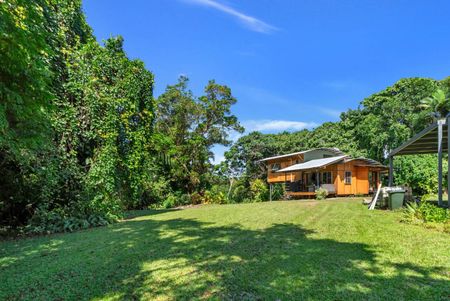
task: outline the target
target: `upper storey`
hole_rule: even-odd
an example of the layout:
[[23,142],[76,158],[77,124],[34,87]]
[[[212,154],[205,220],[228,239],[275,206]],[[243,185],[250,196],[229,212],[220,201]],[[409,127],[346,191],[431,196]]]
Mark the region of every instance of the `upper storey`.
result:
[[317,148],[283,155],[275,156],[262,159],[260,162],[264,162],[267,166],[268,170],[268,178],[270,182],[284,181],[285,175],[275,172],[279,170],[296,164],[318,159],[340,156],[344,155],[339,149],[335,148]]

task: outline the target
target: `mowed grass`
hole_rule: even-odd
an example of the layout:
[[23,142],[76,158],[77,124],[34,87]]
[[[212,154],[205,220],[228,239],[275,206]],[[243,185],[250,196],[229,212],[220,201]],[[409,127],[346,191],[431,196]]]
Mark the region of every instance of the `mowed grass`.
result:
[[0,300],[195,300],[199,299],[240,300],[450,300],[450,235],[416,226],[400,223],[400,212],[370,211],[356,199],[320,201],[294,201],[230,205],[210,205],[181,210],[136,212],[131,219],[107,227],[92,229],[71,234],[61,234],[0,243]]

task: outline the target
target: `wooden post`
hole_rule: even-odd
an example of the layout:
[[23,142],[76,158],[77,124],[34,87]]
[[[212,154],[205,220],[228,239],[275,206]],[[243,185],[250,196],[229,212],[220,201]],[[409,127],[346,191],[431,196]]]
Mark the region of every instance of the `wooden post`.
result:
[[392,187],[393,185],[393,157],[391,156],[389,156],[389,187]]
[[447,159],[448,163],[447,176],[447,199],[448,197],[447,203],[447,207],[450,209],[450,165],[450,113],[445,117],[447,117],[446,121],[447,131]]
[[439,119],[438,124],[438,205],[442,207],[442,193],[443,195],[442,186],[443,175],[442,166],[442,148],[443,128],[443,121]]
[[316,170],[316,179],[317,189],[320,187],[319,174],[318,170],[317,172]]
[[269,184],[270,199],[271,202],[272,200],[273,186],[272,184]]

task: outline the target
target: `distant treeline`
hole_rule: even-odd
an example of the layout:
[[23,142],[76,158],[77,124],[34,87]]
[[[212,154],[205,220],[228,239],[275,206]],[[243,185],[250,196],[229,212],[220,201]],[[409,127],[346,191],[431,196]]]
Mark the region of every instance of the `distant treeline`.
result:
[[[253,179],[265,179],[266,172],[257,161],[265,157],[321,147],[337,147],[346,154],[371,158],[387,164],[386,155],[413,135],[422,130],[439,117],[444,117],[450,107],[450,77],[440,81],[426,78],[406,78],[400,80],[391,86],[362,100],[357,109],[347,111],[342,113],[338,122],[327,122],[312,130],[304,130],[291,133],[287,132],[276,134],[264,134],[257,132],[253,132],[240,138],[225,155],[226,159],[222,164],[222,170],[232,169],[235,174],[241,174],[241,185],[248,185]],[[395,157],[395,183],[401,185],[407,184],[413,187],[415,193],[420,195],[430,193],[437,193],[437,159],[435,155]]]

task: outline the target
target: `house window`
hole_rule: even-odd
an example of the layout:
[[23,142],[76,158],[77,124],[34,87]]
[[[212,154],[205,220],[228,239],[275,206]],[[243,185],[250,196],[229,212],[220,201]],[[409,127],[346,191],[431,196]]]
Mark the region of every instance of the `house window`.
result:
[[280,163],[274,163],[273,165],[272,163],[271,170],[273,172],[275,172],[279,170],[280,169],[281,169]]
[[322,175],[322,182],[320,183],[325,184],[332,184],[332,173],[330,172],[323,172]]
[[350,171],[346,171],[345,174],[344,183],[347,184],[351,184],[352,180],[352,172]]

